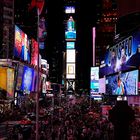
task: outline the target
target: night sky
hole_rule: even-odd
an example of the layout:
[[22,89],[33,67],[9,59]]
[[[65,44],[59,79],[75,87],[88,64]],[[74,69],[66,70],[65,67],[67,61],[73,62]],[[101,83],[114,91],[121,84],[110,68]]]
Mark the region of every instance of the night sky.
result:
[[[76,11],[75,15],[76,27],[77,34],[76,49],[78,53],[77,54],[77,71],[78,75],[77,76],[79,83],[82,88],[89,88],[89,82],[90,68],[92,65],[92,27],[95,26],[96,20],[96,11],[95,7],[96,1],[87,0],[85,4],[82,0],[76,3]],[[48,46],[47,51],[49,51],[53,46],[58,45],[62,51],[64,49],[59,46],[61,46],[65,47],[64,45],[65,40],[64,35],[64,20],[65,16],[64,11],[64,2],[61,0],[57,0],[59,1],[55,1],[55,5],[54,6],[54,1],[48,1],[47,6],[48,27]],[[52,53],[50,53],[49,52],[50,56],[48,54],[47,59],[49,59],[50,58]]]

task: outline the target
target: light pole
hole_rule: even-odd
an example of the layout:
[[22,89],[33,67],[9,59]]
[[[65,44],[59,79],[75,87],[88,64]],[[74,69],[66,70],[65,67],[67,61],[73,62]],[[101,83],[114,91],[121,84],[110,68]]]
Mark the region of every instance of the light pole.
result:
[[39,132],[39,84],[40,80],[39,75],[39,8],[37,8],[37,35],[38,49],[38,54],[37,69],[37,86],[36,101],[36,140],[40,139],[39,138],[39,134],[38,136]]

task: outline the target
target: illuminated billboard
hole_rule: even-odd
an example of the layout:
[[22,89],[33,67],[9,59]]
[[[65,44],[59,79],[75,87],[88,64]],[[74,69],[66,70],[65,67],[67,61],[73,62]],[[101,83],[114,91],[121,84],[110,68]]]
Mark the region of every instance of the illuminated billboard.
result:
[[65,6],[65,12],[66,14],[70,14],[75,13],[75,7],[73,6]]
[[109,95],[138,95],[138,70],[134,70],[132,71],[126,72],[119,74],[111,75],[106,77],[106,94]]
[[38,57],[39,49],[38,42],[36,40],[32,39],[31,42],[32,49],[31,52],[31,64],[36,65],[38,64]]
[[15,27],[15,40],[14,55],[15,57],[19,58],[24,61],[28,61],[30,64],[30,48],[29,39],[27,35],[27,34],[24,33],[21,29],[16,26]]
[[76,31],[66,31],[65,34],[65,39],[68,41],[72,41],[76,39]]
[[16,25],[15,27],[15,41],[14,54],[16,57],[20,58],[21,51],[22,47],[22,40],[21,31]]
[[75,63],[67,63],[66,66],[66,78],[69,79],[75,79]]
[[39,47],[40,49],[44,49],[45,48],[45,44],[44,43],[46,39],[47,34],[46,27],[46,22],[44,17],[41,17],[39,21]]
[[91,67],[90,74],[90,93],[93,94],[91,93],[95,94],[93,93],[99,93],[99,67]]
[[74,62],[75,62],[75,49],[72,49],[68,50],[67,48],[66,52],[67,52],[66,58],[66,62],[71,62],[69,63]]
[[66,42],[66,49],[74,49],[75,47],[75,42]]
[[17,78],[16,83],[16,89],[18,92],[21,88],[22,81],[23,69],[23,65],[19,65],[18,68]]
[[107,75],[115,73],[121,71],[131,70],[132,68],[139,67],[140,65],[140,32],[136,31],[138,32],[135,32],[130,36],[127,37],[112,47],[109,48],[105,54],[105,55],[102,61],[101,60],[100,72],[100,76],[103,77],[105,75]]
[[34,74],[34,69],[30,68],[26,66],[24,66],[23,74],[22,81],[21,90],[27,92],[31,91],[32,87],[32,83]]
[[3,96],[13,97],[14,95],[14,69],[6,68],[0,68],[0,78],[1,76],[0,81],[0,90],[1,90],[5,93],[7,94]]
[[100,78],[99,81],[99,93],[106,93],[106,85],[105,82],[106,84],[106,79],[104,78]]
[[14,69],[8,68],[7,71],[7,96],[10,97],[14,97]]
[[75,25],[75,21],[74,21],[72,16],[71,15],[67,22],[67,27],[65,33],[65,39],[68,40],[75,40],[76,38],[76,34]]

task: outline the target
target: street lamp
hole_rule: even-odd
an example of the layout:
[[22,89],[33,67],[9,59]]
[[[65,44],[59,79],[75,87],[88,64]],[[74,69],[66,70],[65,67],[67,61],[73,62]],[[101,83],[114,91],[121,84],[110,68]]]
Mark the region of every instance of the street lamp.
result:
[[39,8],[37,8],[37,35],[38,49],[38,54],[37,69],[37,86],[36,101],[36,140],[38,140],[39,136],[38,137],[39,131],[39,79],[40,81],[39,74],[39,27],[38,29],[39,23]]

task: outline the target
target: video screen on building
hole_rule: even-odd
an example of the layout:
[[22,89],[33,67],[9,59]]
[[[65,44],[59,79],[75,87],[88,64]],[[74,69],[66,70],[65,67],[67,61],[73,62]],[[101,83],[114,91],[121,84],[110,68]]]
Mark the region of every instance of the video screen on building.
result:
[[40,17],[39,24],[39,47],[40,49],[44,49],[45,47],[45,43],[44,43],[46,39],[47,34],[46,27],[46,22],[45,17]]
[[75,55],[76,57],[75,53],[75,49],[69,49],[71,50],[67,49],[66,52],[67,52],[66,57],[66,62],[72,63],[71,62],[75,63],[75,58],[76,60]]
[[66,66],[66,78],[69,79],[75,79],[75,63],[67,63]]
[[34,69],[30,68],[26,66],[24,66],[22,80],[21,90],[26,92],[30,92],[32,88],[32,85],[34,73]]
[[75,22],[72,16],[71,15],[67,22],[67,25],[65,33],[65,38],[66,40],[71,41],[76,39],[76,35]]
[[74,49],[75,47],[75,42],[66,42],[66,49]]
[[76,39],[76,31],[75,30],[73,31],[65,31],[65,39],[69,41],[72,41]]
[[10,97],[14,97],[14,69],[10,68],[6,68],[2,67],[0,69],[0,98],[5,99],[3,98]]
[[14,51],[14,55],[16,58],[20,58],[21,60],[26,61],[30,63],[30,48],[29,39],[27,35],[28,34],[26,34],[17,26],[15,26],[15,42]]
[[66,14],[70,14],[75,13],[75,7],[73,6],[65,6],[65,12]]
[[99,81],[99,93],[106,93],[106,85],[105,82],[106,84],[106,79],[104,78],[100,78]]
[[130,95],[138,95],[138,70],[134,70],[132,71],[126,72],[114,75],[107,76],[106,79],[106,94],[109,95],[127,95],[125,96]]
[[14,97],[14,81],[15,79],[14,78],[15,70],[11,68],[8,68],[7,71],[7,96],[10,97]]
[[93,94],[99,93],[99,67],[91,67],[90,74],[90,93]]
[[140,33],[138,30],[136,33],[135,31],[132,35],[125,38],[121,41],[119,42],[115,45],[109,48],[108,48],[102,61],[101,60],[100,77],[102,77],[105,75],[109,75],[120,71],[126,71],[131,70],[135,68],[140,66]]
[[31,47],[32,45],[31,54],[31,64],[32,64],[36,66],[38,65],[38,58],[39,48],[38,43],[35,39],[31,39]]
[[16,80],[16,89],[17,91],[21,90],[22,79],[23,71],[23,65],[19,65],[18,68],[18,70]]

